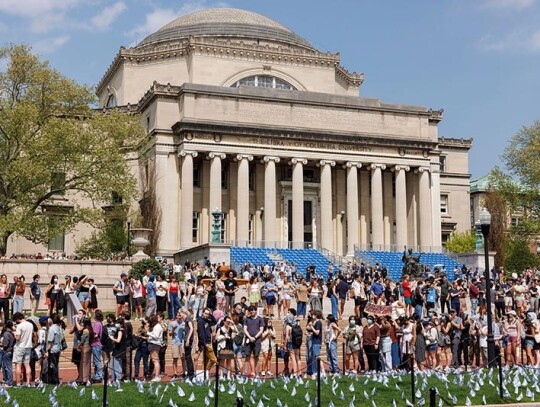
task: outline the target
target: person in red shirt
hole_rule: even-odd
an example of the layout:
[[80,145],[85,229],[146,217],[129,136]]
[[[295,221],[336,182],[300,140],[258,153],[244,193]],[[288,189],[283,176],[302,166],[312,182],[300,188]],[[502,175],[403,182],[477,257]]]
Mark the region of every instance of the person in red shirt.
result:
[[407,274],[404,275],[404,280],[402,283],[404,299],[405,307],[405,312],[408,317],[412,315],[412,285],[410,282],[410,276]]

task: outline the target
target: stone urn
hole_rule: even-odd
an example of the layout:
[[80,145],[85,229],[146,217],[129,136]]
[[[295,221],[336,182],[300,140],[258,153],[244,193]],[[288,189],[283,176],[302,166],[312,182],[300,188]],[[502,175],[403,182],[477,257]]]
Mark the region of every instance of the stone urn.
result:
[[134,262],[149,258],[149,256],[143,251],[150,243],[149,239],[153,229],[141,228],[132,228],[131,231],[133,238],[131,242],[137,249],[137,253],[136,253],[131,257]]

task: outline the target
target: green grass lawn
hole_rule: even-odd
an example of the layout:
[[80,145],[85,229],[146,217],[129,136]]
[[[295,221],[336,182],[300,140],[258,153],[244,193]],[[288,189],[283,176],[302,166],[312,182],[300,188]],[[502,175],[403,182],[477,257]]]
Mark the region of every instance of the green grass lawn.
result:
[[[482,371],[470,374],[450,374],[446,376],[441,374],[417,375],[416,382],[416,405],[429,405],[429,391],[431,387],[437,388],[442,398],[437,397],[436,406],[467,405],[467,397],[473,405],[504,403],[530,402],[540,398],[539,376],[534,369],[515,369],[504,371],[504,384],[507,394],[503,400],[499,399],[497,372]],[[362,406],[406,406],[406,401],[412,401],[410,374],[397,377],[389,377],[327,378],[321,382],[321,405],[326,407],[332,404],[336,407]],[[285,380],[280,378],[257,382],[238,382],[220,381],[219,400],[219,407],[236,406],[236,399],[239,394],[244,398],[244,407],[277,406],[299,407],[316,406],[317,384],[315,380]],[[109,406],[182,406],[190,404],[194,406],[215,406],[215,381],[190,386],[183,382],[151,384],[121,383],[120,388],[108,386]],[[7,389],[10,399],[4,394],[0,396],[0,405],[17,402],[20,407],[33,406],[52,406],[56,400],[59,406],[102,406],[103,386],[73,388],[65,384],[59,387],[53,392],[53,385],[42,388],[13,388]]]

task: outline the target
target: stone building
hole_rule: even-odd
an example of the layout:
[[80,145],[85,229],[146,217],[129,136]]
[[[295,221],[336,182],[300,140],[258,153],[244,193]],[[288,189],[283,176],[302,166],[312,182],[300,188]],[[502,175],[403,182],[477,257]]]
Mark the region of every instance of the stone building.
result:
[[360,96],[364,74],[349,71],[341,65],[339,53],[320,52],[306,40],[278,22],[253,12],[227,8],[218,8],[199,11],[177,18],[131,48],[121,48],[97,86],[97,92],[102,107],[122,106],[138,111],[153,141],[134,169],[142,188],[150,167],[156,168],[158,197],[162,208],[160,254],[168,258],[179,251],[210,242],[213,210],[223,212],[220,240],[238,245],[278,245],[322,247],[340,255],[352,255],[355,246],[385,250],[418,247],[422,250],[438,250],[451,231],[469,229],[470,222],[468,152],[473,141],[438,137],[438,124],[443,118],[442,111],[422,106],[389,103]]

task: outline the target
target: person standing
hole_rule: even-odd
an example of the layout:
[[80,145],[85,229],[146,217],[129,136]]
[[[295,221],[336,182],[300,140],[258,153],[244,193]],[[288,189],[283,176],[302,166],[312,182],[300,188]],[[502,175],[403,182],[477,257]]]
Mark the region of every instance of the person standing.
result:
[[116,297],[116,317],[119,317],[124,310],[129,301],[129,288],[127,282],[128,277],[126,273],[121,273],[120,278],[113,286],[113,291]]
[[261,339],[264,328],[264,322],[262,318],[257,315],[257,308],[253,306],[248,306],[248,314],[244,321],[244,330],[246,341],[245,349],[246,351],[246,356],[249,360],[250,372],[251,377],[258,375],[258,368],[259,356],[261,349]]
[[134,305],[136,316],[138,320],[142,320],[143,316],[142,304],[143,300],[143,287],[142,283],[138,280],[130,276],[129,282],[130,280],[130,286],[131,294]]
[[97,309],[94,313],[94,320],[92,323],[92,329],[94,333],[94,337],[91,344],[92,350],[92,357],[94,369],[94,372],[92,376],[92,382],[101,382],[103,379],[102,350],[103,346],[102,342],[103,332],[103,314],[101,310]]
[[23,313],[24,311],[24,296],[26,289],[25,277],[21,275],[21,276],[17,278],[15,285],[15,291],[13,299],[13,311],[14,313],[18,312]]
[[212,312],[210,308],[205,308],[203,312],[201,317],[197,321],[197,325],[198,343],[199,353],[203,353],[206,360],[206,364],[203,368],[208,371],[217,363],[217,359],[212,346],[212,342],[214,336],[211,329],[212,321]]
[[174,319],[177,315],[182,305],[181,300],[182,295],[182,291],[175,275],[172,275],[170,279],[168,294],[168,300],[169,308],[168,306],[169,318],[170,320]]
[[322,315],[320,310],[316,310],[312,312],[313,318],[312,322],[308,323],[308,327],[311,326],[312,339],[311,340],[312,351],[311,358],[311,368],[308,370],[313,373],[317,373],[317,359],[321,354],[322,341],[323,333],[322,319]]
[[89,278],[88,281],[89,296],[88,309],[87,307],[88,314],[86,314],[90,317],[93,317],[95,312],[98,308],[98,303],[97,296],[99,292],[97,287],[93,278]]
[[85,317],[82,321],[82,327],[81,334],[79,342],[79,350],[81,353],[81,384],[84,385],[90,381],[91,374],[92,358],[92,344],[94,340],[94,331],[93,333],[91,318]]
[[162,276],[158,275],[157,278],[157,282],[155,283],[156,287],[156,296],[157,314],[161,314],[167,311],[168,291],[169,287],[167,282],[163,280]]
[[308,287],[304,278],[302,278],[300,282],[296,288],[295,292],[297,304],[296,315],[298,318],[301,317],[306,318],[307,311],[308,291]]
[[33,276],[33,280],[29,288],[30,292],[31,308],[31,316],[34,316],[36,313],[38,308],[41,295],[41,290],[39,286],[39,281],[40,277],[38,273]]
[[143,319],[140,326],[138,331],[136,337],[138,344],[134,360],[134,369],[135,379],[139,379],[140,367],[140,363],[142,359],[143,365],[143,379],[148,377],[149,373],[148,352],[148,339],[147,322]]
[[5,324],[9,319],[9,310],[10,306],[9,303],[10,293],[10,289],[6,274],[2,274],[0,277],[0,310],[2,313],[2,320]]
[[24,365],[25,372],[27,372],[26,377],[26,385],[30,387],[30,362],[31,352],[33,345],[34,328],[31,322],[25,320],[24,315],[20,312],[18,312],[13,315],[13,320],[16,324],[15,337],[16,341],[13,352],[13,362],[15,365],[15,379],[20,385],[22,381],[22,366]]
[[326,350],[327,360],[329,367],[329,373],[334,374],[339,374],[339,369],[337,349],[337,339],[340,335],[342,331],[339,327],[337,323],[336,318],[332,313],[327,316],[327,323],[324,332],[324,341],[326,346]]
[[224,281],[225,287],[225,296],[226,302],[225,306],[227,311],[232,311],[235,301],[235,295],[239,288],[238,283],[235,278],[235,272],[231,270],[228,273],[228,278]]
[[129,311],[125,311],[121,314],[124,320],[125,335],[124,340],[124,346],[125,348],[123,358],[123,367],[122,365],[124,379],[131,380],[133,371],[132,373],[133,347],[133,326],[131,322],[131,314]]
[[13,332],[14,328],[14,324],[12,320],[7,320],[4,324],[1,337],[2,337],[2,366],[1,364],[2,371],[3,383],[8,386],[11,386],[13,383],[13,356],[14,348],[16,341],[15,336]]
[[167,329],[169,333],[172,338],[172,356],[173,378],[175,379],[180,376],[178,369],[178,361],[180,358],[184,374],[186,370],[185,366],[184,349],[184,331],[185,323],[181,319],[181,315],[179,311],[176,316],[176,319],[169,324]]
[[148,282],[146,285],[146,317],[149,318],[156,315],[157,309],[156,290],[156,286],[154,282],[155,280],[155,275],[151,274]]
[[193,336],[194,330],[193,322],[191,316],[184,310],[180,310],[180,321],[184,323],[184,352],[186,373],[188,378],[193,378],[195,373],[192,356],[193,341],[194,335]]
[[379,357],[379,346],[381,338],[381,332],[379,326],[375,322],[372,316],[370,314],[367,319],[367,325],[363,331],[363,345],[364,351],[367,357],[369,371],[375,371],[378,369]]
[[46,355],[48,368],[45,383],[56,385],[59,384],[59,363],[60,355],[63,349],[62,343],[64,338],[63,330],[65,329],[65,325],[60,315],[56,314],[53,318],[53,324],[49,329],[47,339],[47,350]]

